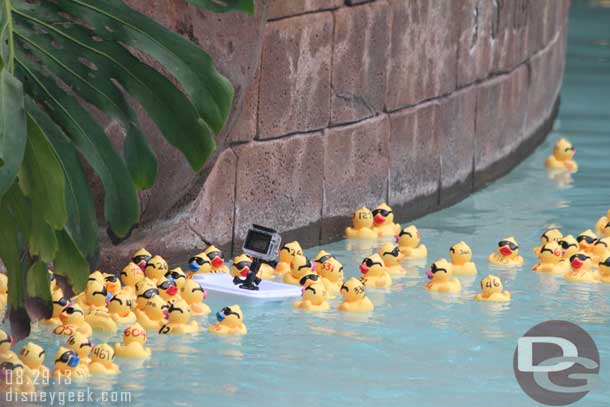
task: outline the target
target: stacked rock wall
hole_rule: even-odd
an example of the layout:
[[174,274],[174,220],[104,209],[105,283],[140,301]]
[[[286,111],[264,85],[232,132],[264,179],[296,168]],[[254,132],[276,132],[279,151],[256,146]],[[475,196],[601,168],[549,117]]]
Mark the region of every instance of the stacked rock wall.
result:
[[131,5],[153,16],[169,28],[193,40],[211,53],[220,69],[236,85],[236,101],[227,127],[218,138],[219,150],[202,174],[192,174],[176,152],[164,143],[153,125],[150,129],[162,168],[159,183],[143,196],[143,223],[128,239],[116,247],[104,240],[102,264],[120,264],[132,250],[144,246],[176,263],[212,242],[231,252],[237,252],[248,227],[254,221],[280,230],[286,239],[298,239],[306,247],[339,239],[355,208],[387,201],[403,221],[454,203],[508,171],[538,145],[550,129],[558,103],[564,64],[568,0],[276,0],[258,1],[255,18],[236,13],[221,15],[201,12],[179,0],[129,1]]

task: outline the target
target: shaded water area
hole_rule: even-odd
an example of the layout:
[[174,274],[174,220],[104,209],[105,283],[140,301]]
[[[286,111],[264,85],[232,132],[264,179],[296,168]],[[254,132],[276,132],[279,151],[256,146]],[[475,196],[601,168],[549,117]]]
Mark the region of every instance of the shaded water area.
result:
[[[333,311],[316,315],[295,311],[290,303],[241,303],[250,334],[240,338],[219,338],[204,332],[193,336],[171,337],[150,336],[153,358],[137,365],[120,362],[123,374],[112,378],[94,377],[86,384],[69,386],[73,389],[131,391],[132,403],[94,403],[88,405],[173,406],[382,406],[394,405],[433,406],[500,406],[533,405],[514,379],[512,361],[517,339],[535,324],[550,319],[564,319],[582,325],[596,341],[601,355],[601,386],[577,405],[607,407],[610,403],[610,284],[589,285],[565,282],[560,276],[542,276],[530,271],[535,259],[532,250],[544,229],[555,226],[575,235],[588,228],[610,207],[609,179],[610,169],[610,42],[610,9],[601,8],[602,3],[572,2],[567,60],[560,115],[551,136],[534,154],[504,178],[454,206],[415,221],[429,250],[427,264],[409,265],[407,277],[396,279],[390,291],[368,290],[377,309],[369,316],[350,316]],[[432,295],[421,287],[426,283],[425,268],[432,261],[448,255],[448,247],[462,239],[472,247],[479,270],[478,277],[461,278],[464,290],[458,295]],[[559,137],[570,137],[576,148],[580,171],[571,177],[548,177],[542,163]],[[522,269],[503,270],[490,267],[485,259],[502,237],[515,235],[526,261]],[[346,277],[359,275],[358,263],[378,247],[365,242],[341,241],[322,247],[335,254],[345,267]],[[502,305],[474,302],[480,278],[489,273],[499,275],[513,295],[513,301]],[[59,342],[42,327],[31,338],[47,347],[47,363],[50,367]],[[228,304],[211,293],[208,303],[214,310]],[[315,256],[320,247],[305,251],[308,256]],[[49,386],[47,391],[64,390],[64,386]],[[213,316],[199,320],[206,327]],[[95,338],[116,342],[118,334],[111,338]]]

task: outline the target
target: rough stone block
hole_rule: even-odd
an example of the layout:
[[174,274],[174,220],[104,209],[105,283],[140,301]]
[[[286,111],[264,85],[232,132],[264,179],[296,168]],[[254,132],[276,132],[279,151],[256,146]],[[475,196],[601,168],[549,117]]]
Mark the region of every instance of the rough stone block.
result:
[[335,14],[334,46],[331,99],[331,123],[336,124],[347,123],[373,116],[384,109],[385,93],[385,70],[389,50],[390,18],[389,7],[386,1],[381,1],[358,7],[348,7],[337,10]]
[[344,0],[268,0],[268,15],[269,19],[277,19],[315,11],[336,9],[342,6]]
[[329,123],[330,101],[330,80],[333,21],[332,14],[328,12],[301,16],[268,23],[265,34],[261,71],[259,106],[259,138],[273,138],[290,133],[313,130],[326,127]]
[[458,35],[458,26],[455,22],[458,18],[459,1],[455,0],[416,0],[412,1],[390,0],[393,16],[390,55],[388,62],[388,77],[386,97],[386,107],[391,111],[416,104],[421,101],[451,92],[456,86],[456,66]]
[[439,147],[441,166],[441,175],[440,190],[441,205],[445,206],[451,204],[472,192],[472,186],[476,104],[476,87],[468,87],[439,102]]
[[304,135],[295,135],[281,139],[262,142],[252,142],[234,147],[238,158],[235,213],[234,247],[239,248],[251,223],[261,223],[281,232],[298,229],[296,239],[308,247],[319,242],[324,166],[324,157],[322,137],[320,132]]
[[184,26],[185,17],[188,16],[187,9],[188,7],[185,1],[181,0],[176,1],[156,0],[127,0],[124,2],[139,12],[152,18],[169,29],[173,31],[179,32],[180,28]]
[[477,112],[475,142],[475,186],[479,186],[495,177],[493,165],[516,149],[525,137],[524,127],[527,108],[528,80],[528,74],[526,66],[522,66],[508,75],[503,75],[478,86],[477,99]]
[[241,111],[235,121],[235,124],[230,133],[230,143],[238,143],[247,142],[253,140],[257,134],[258,106],[260,75],[260,69],[258,69],[254,79],[248,86],[245,91],[244,97],[242,102]]
[[332,128],[326,131],[324,138],[324,195],[322,215],[322,228],[321,239],[322,243],[329,242],[341,237],[344,229],[349,223],[355,209],[365,206],[372,208],[387,200],[387,196],[389,165],[390,131],[388,115],[381,115],[358,123],[343,127]]
[[158,220],[136,229],[128,240],[116,246],[112,245],[102,233],[102,249],[100,257],[100,269],[111,272],[127,262],[133,253],[141,247],[146,247],[151,253],[160,254],[172,265],[185,264],[190,256],[200,251],[211,243],[230,253],[232,241],[234,210],[235,174],[237,162],[235,154],[230,148],[220,154],[199,193],[189,199],[189,204],[176,213],[167,218]]
[[389,197],[389,203],[393,208],[400,219],[411,218],[426,209],[438,205],[438,191],[440,175],[439,130],[438,122],[439,106],[437,102],[430,102],[390,114],[390,123],[391,133]]
[[527,0],[513,0],[513,1],[492,2],[492,20],[491,31],[489,40],[493,45],[493,56],[494,54],[493,72],[509,72],[519,64],[527,59],[529,54],[528,39],[528,4]]
[[257,75],[259,68],[267,15],[265,1],[255,1],[255,16],[239,12],[224,13],[220,14],[203,10],[192,5],[189,6],[189,24],[185,29],[188,36],[193,40],[211,56],[218,70],[230,80],[234,87],[235,93],[232,109],[227,123],[216,139],[218,145],[223,146],[229,142],[235,141],[232,134],[238,134],[238,141],[244,141],[251,140],[256,133],[256,112],[257,106],[253,103],[258,101],[258,80]]
[[465,0],[461,3],[460,12],[460,25],[457,74],[457,85],[460,87],[485,78],[489,75],[493,64],[493,47],[490,39],[493,15],[493,3],[487,0]]

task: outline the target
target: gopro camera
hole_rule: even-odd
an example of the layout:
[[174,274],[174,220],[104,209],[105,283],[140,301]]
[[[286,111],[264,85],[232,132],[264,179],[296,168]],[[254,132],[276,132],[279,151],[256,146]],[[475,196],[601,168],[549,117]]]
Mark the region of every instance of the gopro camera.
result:
[[247,255],[253,258],[265,261],[272,261],[278,258],[281,241],[281,237],[275,230],[257,225],[253,225],[249,230],[243,245],[243,252]]
[[253,225],[249,230],[243,245],[243,252],[252,258],[252,264],[247,276],[243,279],[238,276],[234,277],[233,283],[242,289],[253,290],[258,290],[261,279],[256,276],[262,263],[275,260],[278,256],[281,242],[281,236],[275,230],[257,225]]

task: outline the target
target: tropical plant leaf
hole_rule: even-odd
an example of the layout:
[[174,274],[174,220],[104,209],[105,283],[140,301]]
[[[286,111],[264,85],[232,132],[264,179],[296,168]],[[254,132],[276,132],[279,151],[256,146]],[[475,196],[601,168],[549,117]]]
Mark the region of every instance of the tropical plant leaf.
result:
[[47,136],[56,152],[63,170],[65,181],[65,199],[68,218],[65,229],[73,239],[81,253],[88,257],[94,256],[98,247],[98,227],[93,196],[87,182],[86,176],[76,151],[72,143],[59,127],[54,124],[49,117],[34,104],[30,99],[26,99],[26,106],[33,118],[45,128]]
[[19,174],[19,184],[24,194],[32,200],[32,211],[52,227],[57,230],[62,229],[67,222],[67,213],[64,198],[64,178],[62,169],[54,150],[45,137],[37,123],[30,117],[28,117],[27,124],[28,135],[25,156]]
[[[125,111],[125,103],[119,103],[117,99],[122,90],[136,98],[156,124],[169,142],[181,150],[195,170],[200,169],[215,147],[212,130],[220,131],[228,115],[232,98],[232,88],[229,82],[217,72],[210,58],[195,45],[126,6],[121,1],[89,1],[63,0],[30,4],[23,0],[17,0],[15,4],[15,20],[18,63],[30,66],[42,61],[49,71],[60,76],[65,83],[71,85],[71,90],[108,114],[117,114],[117,109]],[[192,99],[187,98],[170,80],[136,58],[129,50],[154,58]],[[103,98],[113,101],[112,109],[96,100]],[[68,16],[75,16],[87,22],[87,26]],[[124,111],[125,116],[133,118],[129,113]]]
[[23,280],[21,274],[19,251],[17,236],[17,227],[15,217],[13,212],[4,198],[0,207],[0,255],[7,270],[8,276],[8,301],[9,309],[23,308],[24,299]]
[[[231,11],[242,11],[252,15],[254,14],[254,0],[186,0],[190,3],[199,7],[215,12],[219,13],[223,13]],[[288,1],[290,0],[283,0]]]
[[65,132],[69,136],[71,141],[85,158],[100,178],[104,187],[105,194],[104,201],[104,214],[113,231],[120,237],[126,236],[134,225],[138,222],[140,213],[137,191],[124,162],[113,146],[101,127],[79,103],[75,98],[64,91],[52,80],[44,77],[38,66],[34,66],[30,69],[17,58],[17,73],[23,69],[30,80],[26,90],[32,93],[35,99],[44,101],[53,108],[48,114]]
[[84,290],[88,281],[89,265],[86,259],[76,246],[69,234],[65,230],[57,232],[57,236],[59,247],[54,263],[54,273],[66,277],[75,292],[80,292]]
[[149,188],[153,186],[157,175],[158,168],[156,156],[154,152],[144,136],[135,126],[129,125],[124,143],[124,154],[128,169],[137,188],[141,190]]
[[3,67],[0,73],[0,199],[4,195],[14,182],[21,164],[25,150],[26,142],[26,127],[24,101],[23,91],[21,82],[17,79]]
[[31,265],[26,274],[26,307],[31,320],[47,319],[51,317],[52,313],[52,298],[50,290],[48,267],[46,263],[41,261],[37,261]]

